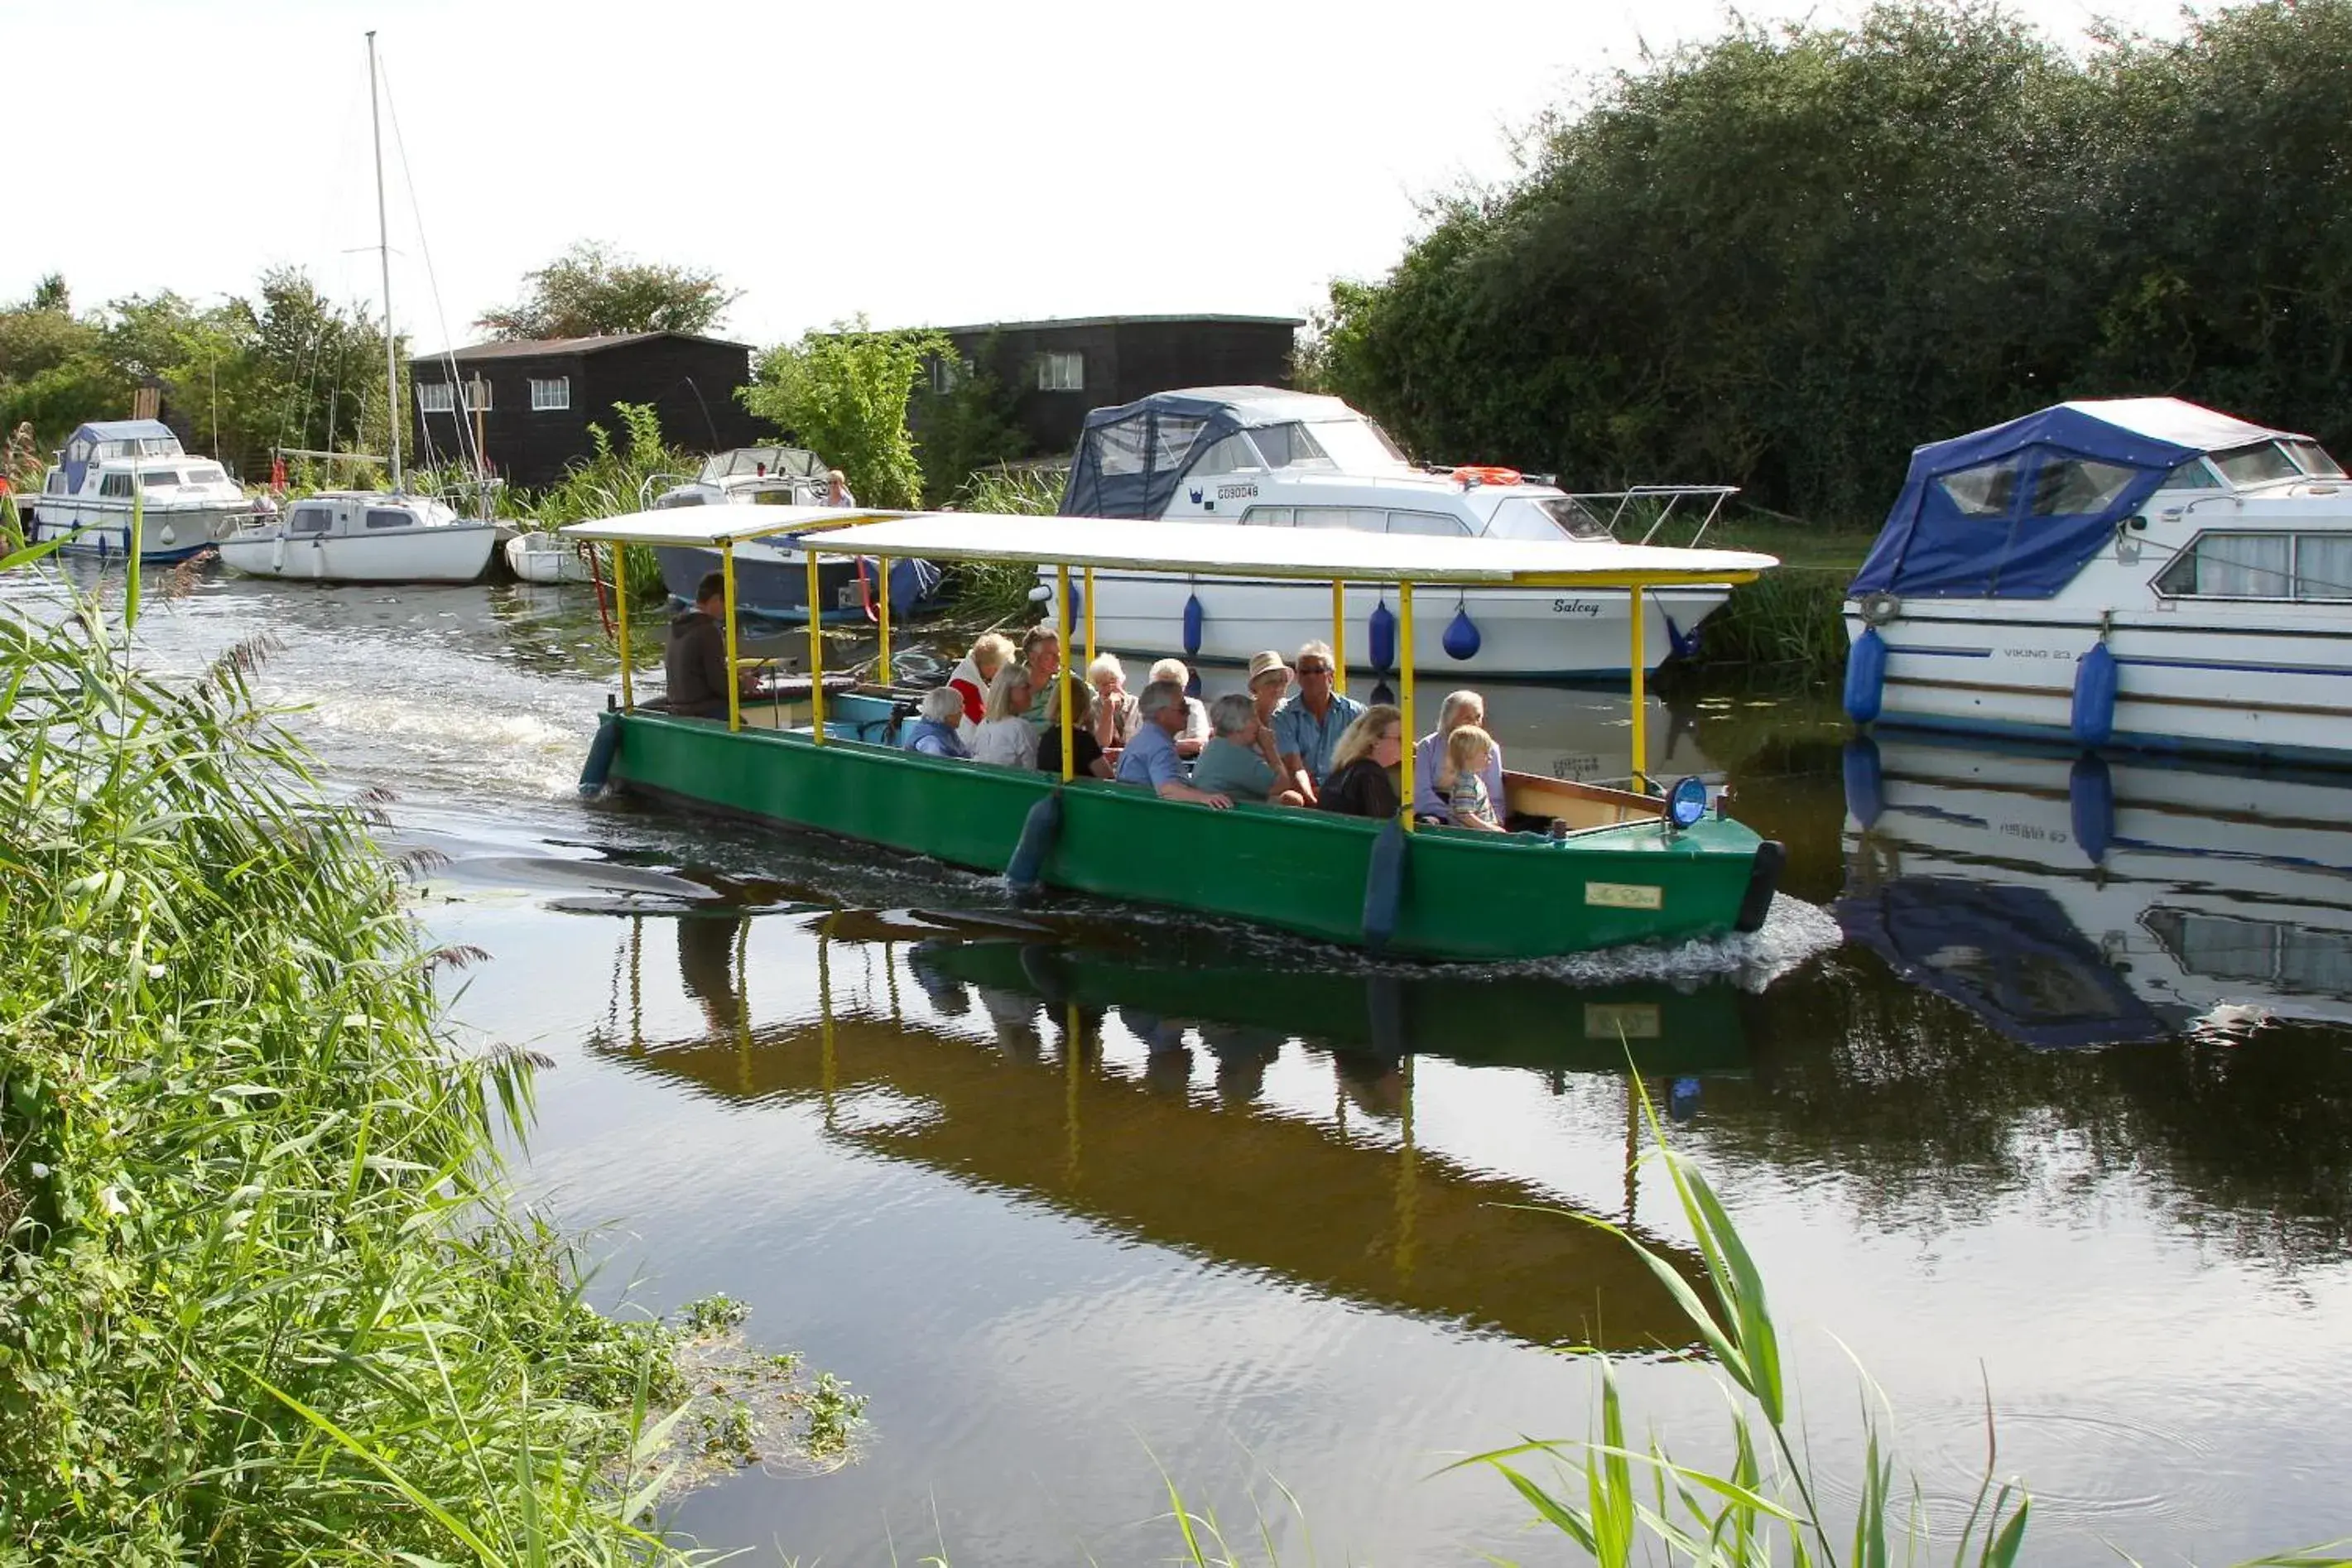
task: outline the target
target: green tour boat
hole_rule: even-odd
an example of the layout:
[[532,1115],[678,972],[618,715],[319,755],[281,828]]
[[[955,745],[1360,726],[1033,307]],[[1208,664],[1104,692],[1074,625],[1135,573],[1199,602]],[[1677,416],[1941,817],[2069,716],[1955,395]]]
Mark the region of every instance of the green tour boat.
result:
[[[1427,537],[1229,524],[728,506],[645,512],[567,526],[566,536],[611,545],[623,656],[619,702],[604,713],[581,785],[821,831],[1034,884],[1224,917],[1406,957],[1475,962],[1530,960],[1629,943],[1675,942],[1757,928],[1769,907],[1782,849],[1727,816],[1694,778],[1659,794],[1638,774],[1626,791],[1511,773],[1505,779],[1509,814],[1549,820],[1549,834],[1475,832],[1413,822],[1412,746],[1403,752],[1398,817],[1385,822],[1241,801],[1225,809],[1162,798],[1136,785],[920,755],[895,745],[887,596],[880,608],[881,657],[875,690],[829,690],[819,633],[810,630],[807,723],[791,724],[776,708],[734,700],[725,720],[677,717],[637,704],[628,655],[626,544],[717,549],[728,592],[727,640],[734,659],[733,551],[739,542],[787,537],[803,552],[813,585],[823,556],[897,560],[1007,562],[1052,571],[1062,669],[1072,669],[1074,599],[1091,621],[1092,594],[1071,592],[1098,569],[1331,584],[1334,648],[1344,647],[1349,589],[1360,584],[1395,593],[1402,732],[1416,736],[1413,590],[1482,585],[1632,594],[1633,757],[1644,758],[1641,594],[1665,585],[1747,582],[1778,563],[1759,554],[1598,543]],[[1088,625],[1078,662],[1095,652]]]

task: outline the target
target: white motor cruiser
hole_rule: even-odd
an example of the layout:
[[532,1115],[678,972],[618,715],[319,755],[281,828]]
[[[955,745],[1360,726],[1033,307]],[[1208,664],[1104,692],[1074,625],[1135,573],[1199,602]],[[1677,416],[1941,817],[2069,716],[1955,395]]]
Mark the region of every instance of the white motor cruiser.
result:
[[134,508],[140,517],[142,559],[153,563],[187,560],[269,510],[269,502],[250,500],[216,460],[187,455],[174,432],[156,419],[86,422],[73,432],[50,468],[39,494],[21,500],[34,542],[62,539],[61,552],[127,556]]
[[379,492],[322,492],[295,502],[282,517],[239,531],[217,545],[224,564],[249,575],[328,583],[471,583],[485,574],[500,529],[497,522],[463,520],[444,502],[418,495]]
[[[1541,479],[1505,468],[1468,468],[1434,471],[1413,466],[1378,425],[1338,398],[1263,387],[1224,387],[1165,393],[1088,415],[1061,510],[1064,515],[1225,521],[1276,528],[1333,529],[1446,537],[1608,542],[1613,536],[1593,497],[1571,495]],[[1093,586],[1096,637],[1106,647],[1209,659],[1244,660],[1262,648],[1294,653],[1304,641],[1331,637],[1332,608],[1328,588],[1268,580],[1196,582],[1178,574],[1097,574]],[[1444,629],[1416,647],[1416,667],[1433,677],[1624,678],[1633,595],[1514,590],[1472,590],[1419,606]],[[1726,587],[1697,585],[1645,590],[1643,645],[1645,668],[1694,646],[1699,623],[1728,596]],[[1352,669],[1393,669],[1395,614],[1391,595],[1367,587],[1348,595],[1345,660]],[[1706,510],[1699,533],[1734,488],[1660,486],[1608,495],[1601,510],[1613,512],[1631,498],[1657,508],[1693,499]]]
[[1916,451],[1905,488],[1843,606],[1852,645],[1844,697],[1856,722],[1946,729],[2103,746],[2352,763],[2352,481],[2317,442],[2168,397],[2074,402]]

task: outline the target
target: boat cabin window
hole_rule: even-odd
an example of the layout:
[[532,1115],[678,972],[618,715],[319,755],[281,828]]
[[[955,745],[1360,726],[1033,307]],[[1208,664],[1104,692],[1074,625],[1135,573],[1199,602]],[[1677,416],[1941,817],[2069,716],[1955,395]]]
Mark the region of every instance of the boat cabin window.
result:
[[143,473],[141,477],[145,487],[151,489],[179,486],[183,481],[182,476],[174,470],[155,470]]
[[2163,595],[2283,600],[2352,600],[2352,534],[2213,532],[2200,535],[2156,578],[2154,587]]
[[1470,528],[1462,519],[1443,513],[1399,510],[1389,513],[1387,530],[1388,533],[1441,537],[1458,537],[1469,535]]
[[1295,510],[1295,525],[1301,528],[1344,530],[1376,533],[1387,531],[1389,515],[1384,508],[1300,507]]
[[1256,469],[1267,467],[1246,434],[1236,432],[1213,444],[1193,464],[1187,478],[1213,477],[1246,468]]
[[2022,466],[2021,458],[2013,456],[1944,476],[1936,482],[1962,515],[1973,518],[2006,517],[2012,507]]
[[2341,465],[2315,440],[2298,439],[2286,443],[2291,453],[2305,473],[2317,478],[2342,478],[2347,476]]
[[2119,465],[2078,458],[2045,458],[2036,472],[2030,514],[2039,517],[2092,515],[2105,510],[2132,483],[2137,470]]
[[1262,427],[1253,433],[1266,467],[1276,468],[1303,466],[1328,468],[1334,466],[1330,456],[1305,424],[1290,423]]
[[2178,964],[2189,973],[2233,981],[2272,984],[2289,993],[2352,995],[2352,942],[2341,932],[2304,929],[2283,922],[2158,907],[2143,916],[2143,923]]
[[216,465],[200,465],[187,470],[184,482],[194,484],[227,483],[225,470]]
[[1244,525],[1288,527],[1294,524],[1294,509],[1287,507],[1253,507],[1244,511],[1240,521]]
[[2168,473],[2161,488],[2168,489],[2223,489],[2222,482],[2208,463],[2201,458],[2193,458],[2177,466]]
[[290,532],[299,534],[317,534],[328,531],[333,521],[333,511],[330,507],[310,505],[296,506],[291,514],[289,526]]
[[369,509],[365,516],[365,527],[371,530],[413,527],[415,521],[412,514],[405,510],[394,509]]
[[68,493],[66,477],[62,468],[49,471],[45,486],[45,493],[60,495]]
[[2276,442],[2265,441],[2254,445],[2211,456],[2213,461],[2231,485],[2245,487],[2300,477],[2302,470]]
[[1537,497],[1510,497],[1499,504],[1485,532],[1486,537],[1529,541],[1557,541],[1564,536],[1578,541],[1606,541],[1612,538],[1606,524],[1576,499],[1568,496]]
[[133,486],[131,474],[121,472],[106,473],[101,478],[99,493],[105,497],[129,498],[132,493]]

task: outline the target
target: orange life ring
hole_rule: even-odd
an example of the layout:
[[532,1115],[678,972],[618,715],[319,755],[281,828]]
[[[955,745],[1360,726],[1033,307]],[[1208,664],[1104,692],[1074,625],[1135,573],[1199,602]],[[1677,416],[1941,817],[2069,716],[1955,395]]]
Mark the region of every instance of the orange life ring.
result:
[[1461,466],[1454,468],[1451,477],[1467,488],[1474,485],[1517,485],[1522,482],[1523,476],[1519,470],[1502,466]]

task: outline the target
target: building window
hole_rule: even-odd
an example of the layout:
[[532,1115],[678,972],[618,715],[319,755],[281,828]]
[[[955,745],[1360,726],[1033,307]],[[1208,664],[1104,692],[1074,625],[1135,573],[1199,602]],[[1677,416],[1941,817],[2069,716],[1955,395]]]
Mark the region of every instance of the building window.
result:
[[931,390],[936,395],[944,395],[953,391],[963,379],[963,366],[960,358],[951,353],[934,357],[930,362],[929,370]]
[[447,414],[454,411],[454,395],[452,386],[447,382],[419,382],[414,386],[418,411],[426,414]]
[[1079,351],[1045,353],[1038,358],[1036,388],[1045,391],[1084,391],[1084,355]]
[[533,411],[568,410],[571,406],[569,377],[551,378],[530,378],[530,406]]

